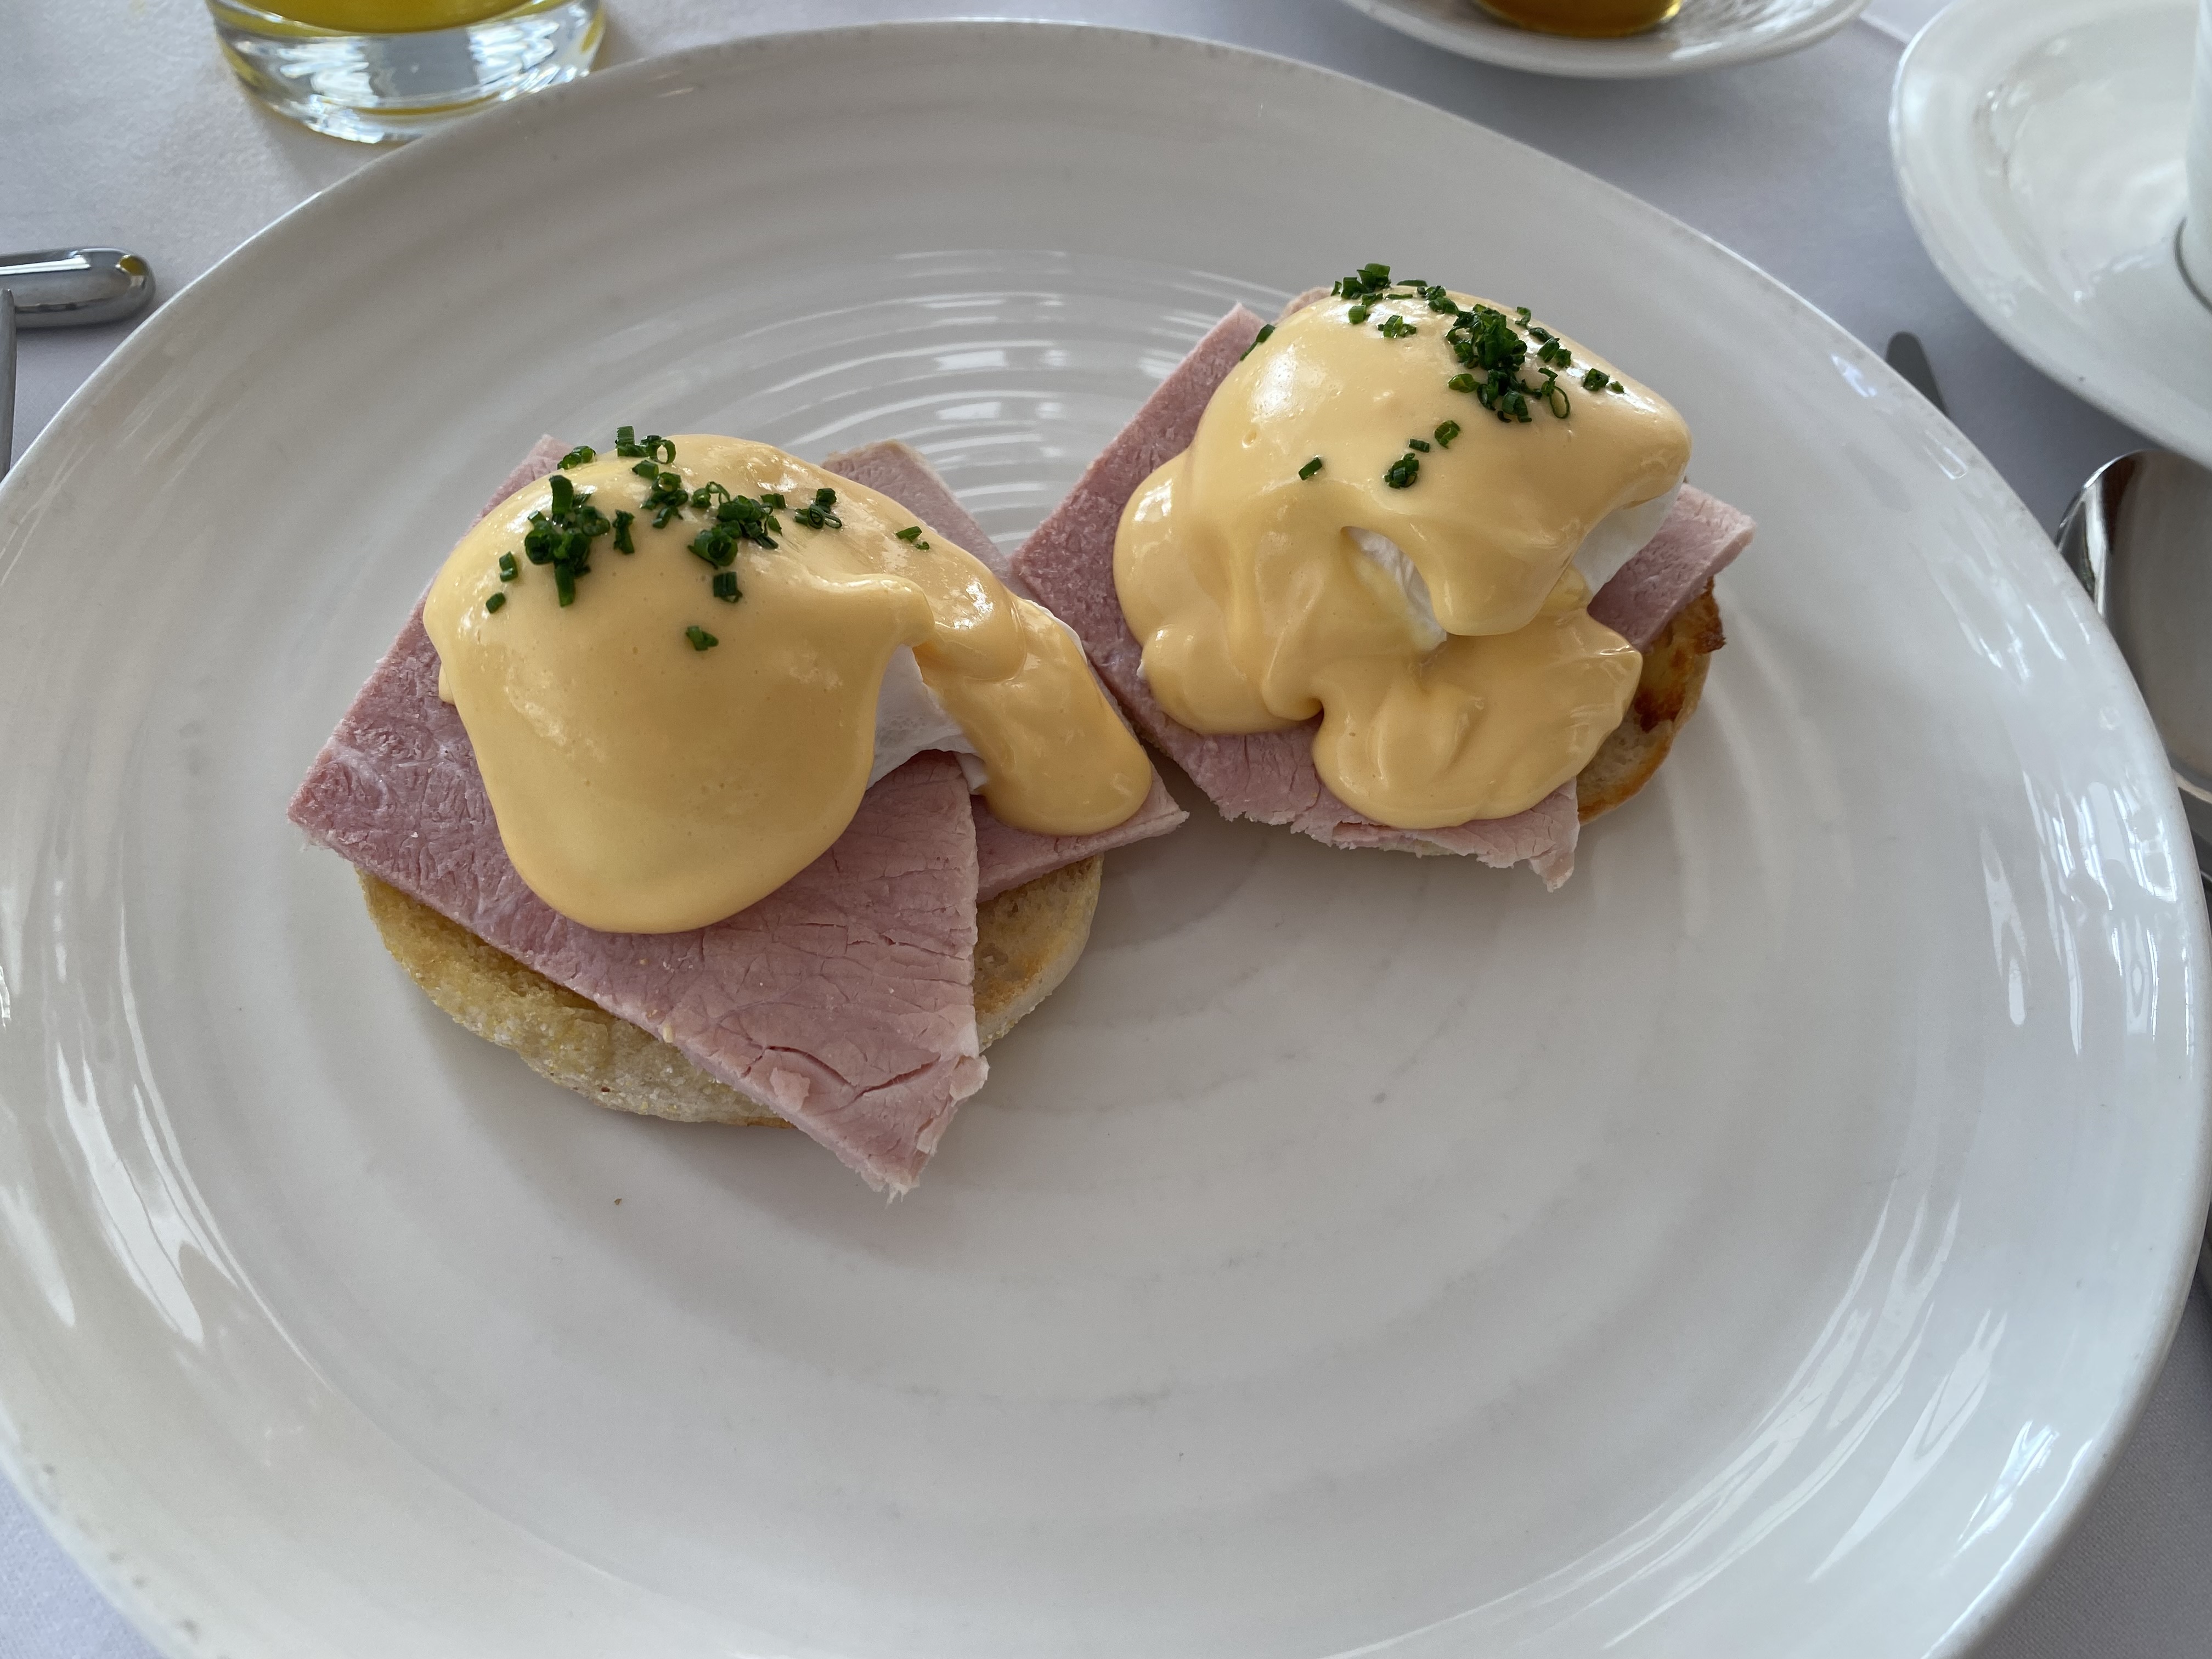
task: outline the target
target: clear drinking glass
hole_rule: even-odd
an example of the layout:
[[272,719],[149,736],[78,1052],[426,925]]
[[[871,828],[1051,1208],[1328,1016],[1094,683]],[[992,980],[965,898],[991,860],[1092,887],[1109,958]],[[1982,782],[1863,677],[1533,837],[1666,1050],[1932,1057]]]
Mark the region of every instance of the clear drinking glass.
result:
[[364,143],[401,142],[460,114],[586,74],[605,31],[599,0],[285,0],[252,6],[238,0],[207,0],[226,55],[240,80],[269,106],[323,133]]

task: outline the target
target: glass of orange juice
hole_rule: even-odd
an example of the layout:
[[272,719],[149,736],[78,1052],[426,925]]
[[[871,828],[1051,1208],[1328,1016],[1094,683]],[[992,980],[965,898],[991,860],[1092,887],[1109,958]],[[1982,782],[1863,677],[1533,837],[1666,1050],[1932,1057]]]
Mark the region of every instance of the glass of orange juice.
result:
[[364,143],[397,143],[466,112],[586,74],[605,31],[599,0],[206,0],[227,58],[242,82],[270,107],[321,132]]

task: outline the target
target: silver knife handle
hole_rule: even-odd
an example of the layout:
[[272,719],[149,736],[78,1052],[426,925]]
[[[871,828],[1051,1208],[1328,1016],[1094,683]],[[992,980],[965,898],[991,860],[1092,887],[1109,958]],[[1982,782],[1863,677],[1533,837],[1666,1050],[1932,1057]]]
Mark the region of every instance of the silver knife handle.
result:
[[0,254],[0,287],[14,295],[16,326],[26,330],[96,325],[128,319],[143,309],[154,295],[154,276],[149,264],[138,255],[117,248],[88,247],[51,250],[20,254]]

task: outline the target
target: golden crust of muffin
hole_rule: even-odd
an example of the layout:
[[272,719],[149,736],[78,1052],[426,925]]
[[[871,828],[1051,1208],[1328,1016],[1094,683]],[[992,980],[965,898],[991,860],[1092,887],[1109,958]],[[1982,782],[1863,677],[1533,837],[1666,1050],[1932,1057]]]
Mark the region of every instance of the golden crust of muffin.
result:
[[[786,1121],[765,1105],[707,1074],[674,1047],[535,972],[428,907],[366,872],[358,872],[369,912],[386,947],[435,1005],[473,1034],[511,1050],[539,1074],[605,1107],[680,1121],[781,1126]],[[1103,859],[1095,855],[978,904],[975,993],[979,1043],[987,1047],[1038,1005],[1066,975],[1085,946],[1099,891]]]
[[1711,653],[1725,643],[1719,611],[1710,580],[1698,598],[1677,615],[1644,651],[1642,673],[1630,710],[1577,778],[1578,815],[1583,823],[1623,804],[1644,786],[1665,758],[1676,735],[1695,711],[1704,687]]

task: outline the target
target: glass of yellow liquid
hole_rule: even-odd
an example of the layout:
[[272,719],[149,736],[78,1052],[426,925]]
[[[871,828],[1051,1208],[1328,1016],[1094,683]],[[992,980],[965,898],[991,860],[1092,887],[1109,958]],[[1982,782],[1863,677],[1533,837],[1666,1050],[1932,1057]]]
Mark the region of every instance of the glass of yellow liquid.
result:
[[457,116],[586,74],[605,32],[600,0],[283,0],[253,5],[240,0],[206,0],[227,58],[241,81],[270,107],[319,131],[365,143],[402,142]]

